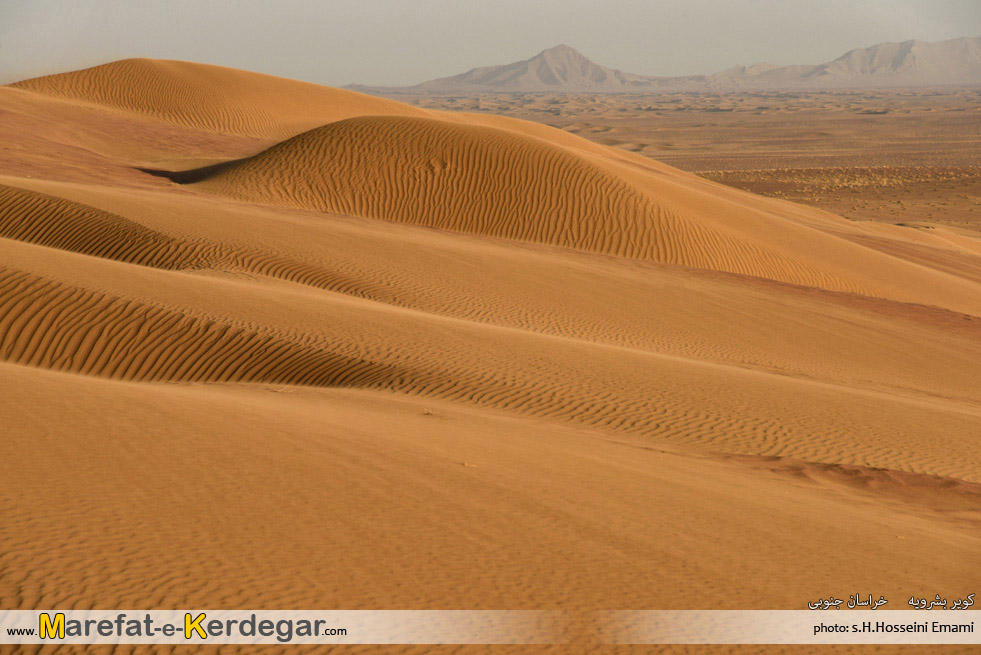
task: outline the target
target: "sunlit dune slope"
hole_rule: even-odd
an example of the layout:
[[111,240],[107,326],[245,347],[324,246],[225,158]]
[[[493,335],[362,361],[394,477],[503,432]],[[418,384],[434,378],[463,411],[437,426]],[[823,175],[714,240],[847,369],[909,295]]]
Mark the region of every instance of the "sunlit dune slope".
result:
[[83,70],[37,78],[15,83],[12,87],[42,94],[134,113],[169,123],[205,130],[246,136],[283,139],[327,121],[367,114],[391,114],[424,115],[430,112],[400,103],[354,92],[223,67],[178,61],[143,59],[127,59]]
[[[565,247],[587,251],[757,276],[793,283],[946,306],[969,312],[979,305],[969,286],[957,277],[919,267],[862,246],[796,219],[777,203],[749,196],[731,197],[723,187],[659,169],[623,171],[627,163],[506,129],[448,121],[437,118],[370,116],[343,120],[303,133],[253,157],[205,171],[190,172],[177,179],[195,182],[194,188],[253,202],[285,205]],[[843,220],[816,212],[815,220],[848,230]]]

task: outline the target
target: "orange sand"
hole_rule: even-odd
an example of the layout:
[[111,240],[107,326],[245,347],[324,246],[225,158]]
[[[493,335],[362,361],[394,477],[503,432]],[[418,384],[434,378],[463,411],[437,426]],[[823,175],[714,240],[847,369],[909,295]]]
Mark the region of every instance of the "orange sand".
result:
[[[965,595],[981,583],[981,403],[981,286],[955,262],[980,263],[977,239],[848,221],[819,210],[745,193],[547,127],[491,116],[444,114],[347,92],[203,65],[138,60],[0,87],[0,425],[0,606],[7,608],[554,608],[570,610],[683,608],[798,609],[819,596],[875,593],[900,606],[911,593]],[[605,652],[584,631],[577,646],[513,648],[508,652]],[[487,652],[478,647],[325,649],[321,652]],[[854,649],[833,652],[941,652],[937,649]],[[697,652],[758,652],[725,647]]]

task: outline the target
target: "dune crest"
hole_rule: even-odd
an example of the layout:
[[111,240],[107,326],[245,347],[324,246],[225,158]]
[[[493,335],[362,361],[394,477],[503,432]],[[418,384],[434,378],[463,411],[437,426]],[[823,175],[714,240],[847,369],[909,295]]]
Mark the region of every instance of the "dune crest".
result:
[[359,93],[224,67],[179,61],[144,59],[126,59],[82,70],[31,79],[15,83],[11,87],[77,102],[89,103],[195,129],[254,137],[283,139],[328,121],[367,114],[426,115],[427,111],[397,102]]

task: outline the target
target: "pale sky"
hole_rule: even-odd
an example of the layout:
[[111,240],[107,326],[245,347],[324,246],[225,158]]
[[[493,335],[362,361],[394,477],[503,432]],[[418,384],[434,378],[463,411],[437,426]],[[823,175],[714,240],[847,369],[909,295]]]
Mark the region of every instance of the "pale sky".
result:
[[229,66],[325,84],[405,85],[463,72],[473,67],[508,63],[527,58],[548,47],[565,42],[599,64],[639,74],[666,76],[711,73],[736,65],[767,61],[774,64],[815,64],[833,59],[850,49],[906,39],[933,41],[981,34],[981,0],[610,0],[590,2],[583,0],[277,0],[0,0],[0,83],[133,57],[176,59]]

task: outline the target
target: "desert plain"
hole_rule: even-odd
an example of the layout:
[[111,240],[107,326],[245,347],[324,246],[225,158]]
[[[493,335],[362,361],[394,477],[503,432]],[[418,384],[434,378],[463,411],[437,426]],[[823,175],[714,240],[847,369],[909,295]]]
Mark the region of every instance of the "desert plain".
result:
[[[609,609],[797,609],[828,595],[881,594],[902,610],[911,595],[960,597],[981,588],[981,244],[978,233],[978,90],[561,97],[537,94],[383,98],[203,64],[128,60],[0,87],[0,601],[3,608],[446,609],[561,609],[581,618],[569,644],[526,646],[303,647],[311,653],[601,652],[798,653],[793,646],[611,646],[600,644],[589,613]],[[832,653],[972,653],[975,647],[850,647],[821,648]],[[279,651],[227,645],[213,652]]]

